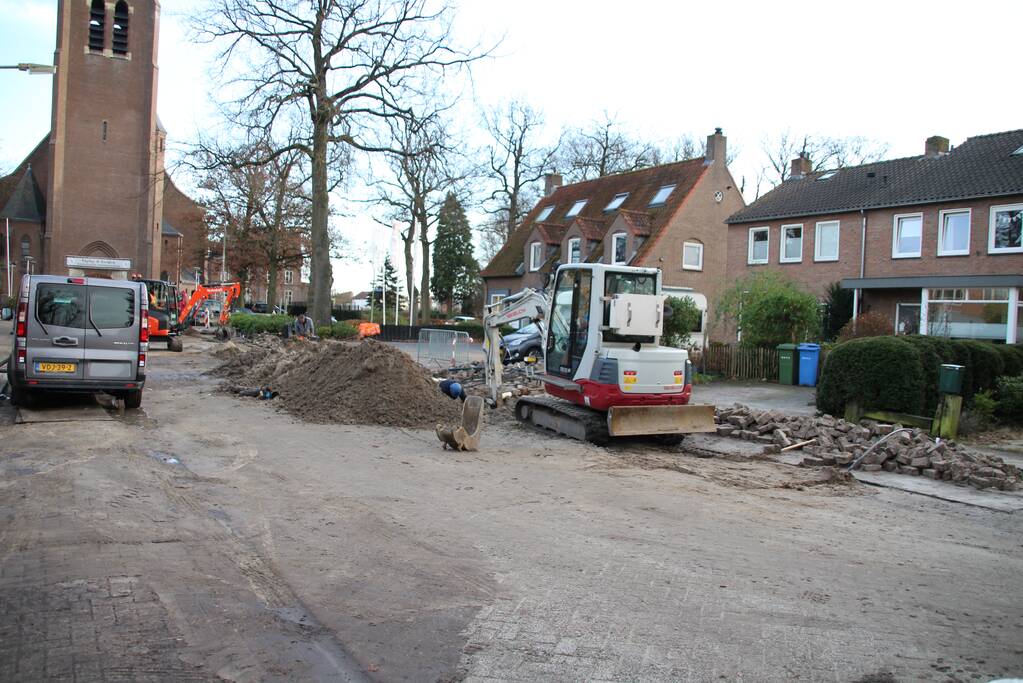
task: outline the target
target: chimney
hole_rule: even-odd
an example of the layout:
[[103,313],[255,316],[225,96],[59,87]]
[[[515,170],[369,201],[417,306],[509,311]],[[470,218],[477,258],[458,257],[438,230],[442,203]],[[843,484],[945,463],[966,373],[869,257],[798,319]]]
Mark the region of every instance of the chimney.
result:
[[791,161],[790,179],[799,179],[810,173],[812,169],[811,161],[804,153],[800,153],[800,155]]
[[935,135],[926,139],[925,144],[925,157],[936,157],[949,153],[949,140],[944,137]]
[[551,195],[557,188],[561,187],[563,183],[563,179],[561,174],[553,173],[549,173],[545,175],[545,185],[544,196],[547,197]]
[[708,136],[705,151],[705,163],[711,163],[719,159],[723,164],[727,163],[726,151],[727,147],[727,139],[722,133],[722,129],[718,126],[713,134]]

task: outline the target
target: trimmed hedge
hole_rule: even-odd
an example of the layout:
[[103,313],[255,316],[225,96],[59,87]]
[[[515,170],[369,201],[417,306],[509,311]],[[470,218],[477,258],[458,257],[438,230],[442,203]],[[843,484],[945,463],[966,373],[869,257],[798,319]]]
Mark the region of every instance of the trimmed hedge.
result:
[[994,348],[999,352],[1002,357],[1004,368],[1003,375],[1015,377],[1023,374],[1023,350],[1017,345],[994,345]]
[[996,411],[999,417],[1006,421],[1018,424],[1023,422],[1023,375],[1014,377],[1002,377],[998,379],[996,389],[997,404]]
[[972,340],[960,342],[967,347],[970,355],[970,362],[968,366],[971,370],[971,393],[967,394],[964,392],[964,399],[970,399],[976,393],[995,388],[997,379],[1004,374],[1004,363],[1001,355],[992,343]]
[[316,335],[322,338],[345,339],[351,339],[358,336],[358,331],[357,327],[347,322],[340,321],[328,326],[320,326],[316,327]]
[[230,324],[238,332],[246,336],[251,336],[262,333],[280,334],[285,326],[291,322],[292,318],[286,315],[269,315],[233,313],[230,319]]
[[954,350],[944,339],[919,335],[899,337],[913,346],[920,355],[923,373],[924,391],[924,414],[930,414],[934,412],[940,399],[938,388],[940,369],[941,364],[954,362],[956,356]]
[[827,414],[842,415],[848,402],[856,401],[866,408],[920,414],[924,409],[924,367],[916,346],[898,337],[876,337],[851,340],[838,345],[828,354],[817,391],[817,406]]

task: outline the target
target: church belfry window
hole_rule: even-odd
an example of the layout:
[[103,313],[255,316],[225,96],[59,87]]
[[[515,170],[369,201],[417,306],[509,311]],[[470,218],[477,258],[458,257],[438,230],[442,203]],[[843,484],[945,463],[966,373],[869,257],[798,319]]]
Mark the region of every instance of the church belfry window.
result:
[[121,0],[115,5],[114,17],[112,47],[113,53],[117,55],[128,55],[128,42],[129,12],[127,2]]
[[90,13],[88,47],[90,51],[101,52],[104,50],[105,35],[105,5],[104,0],[92,0],[90,7]]

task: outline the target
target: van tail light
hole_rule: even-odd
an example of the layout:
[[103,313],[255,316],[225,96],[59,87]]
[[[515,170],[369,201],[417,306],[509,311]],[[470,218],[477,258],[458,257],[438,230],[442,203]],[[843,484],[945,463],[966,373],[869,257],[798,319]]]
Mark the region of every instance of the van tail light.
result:
[[17,311],[16,334],[17,337],[23,338],[27,336],[27,302],[21,301],[18,305]]
[[26,349],[22,348],[17,350],[17,361],[19,365],[24,365],[26,362]]
[[138,356],[138,367],[141,368],[145,368],[146,364],[146,354],[141,352]]
[[148,309],[142,309],[141,314],[141,322],[139,334],[139,342],[149,342],[148,315]]

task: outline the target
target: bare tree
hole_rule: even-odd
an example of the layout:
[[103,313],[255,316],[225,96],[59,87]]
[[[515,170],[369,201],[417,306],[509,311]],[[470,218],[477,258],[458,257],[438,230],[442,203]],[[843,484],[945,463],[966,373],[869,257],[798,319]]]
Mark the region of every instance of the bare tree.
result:
[[235,64],[235,74],[225,90],[242,93],[223,108],[230,122],[267,145],[271,152],[259,163],[295,150],[309,158],[311,166],[311,316],[322,323],[330,319],[332,272],[330,258],[329,199],[332,150],[394,151],[378,139],[381,122],[407,114],[406,97],[421,90],[424,79],[437,80],[448,70],[463,67],[484,55],[476,49],[466,51],[453,47],[450,6],[423,0],[224,0],[211,0],[211,8],[199,16],[193,26],[200,38],[223,45],[220,56],[225,65]]
[[553,171],[558,145],[546,147],[539,140],[543,130],[544,120],[541,112],[522,102],[512,101],[504,106],[484,113],[484,124],[492,139],[484,165],[483,174],[490,182],[493,188],[485,202],[485,210],[492,218],[482,227],[485,243],[497,244],[497,250],[504,244],[539,195],[536,185],[548,173]]
[[[706,150],[706,139],[689,134],[685,134],[654,147],[653,165],[658,165],[692,159],[705,156]],[[740,146],[731,143],[726,150],[726,164],[731,165],[737,157],[740,151]]]
[[811,170],[815,172],[830,169],[835,169],[877,161],[883,158],[889,148],[887,144],[861,137],[849,137],[843,138],[794,134],[788,129],[774,138],[768,137],[764,139],[762,146],[767,162],[757,181],[757,197],[761,181],[773,186],[785,181],[789,177],[791,169],[790,162],[801,154],[811,161]]
[[[267,150],[256,147],[243,147],[230,152],[220,152],[219,157],[233,158],[233,162],[215,165],[203,175],[200,182],[211,223],[227,233],[231,244],[229,264],[245,283],[254,275],[266,273],[267,277],[267,305],[274,306],[279,270],[285,267],[299,267],[310,254],[309,248],[311,205],[307,188],[308,180],[307,159],[296,150],[275,157],[261,165],[252,165],[250,160],[268,157]],[[207,159],[199,165],[209,166],[213,160]],[[209,156],[209,152],[199,152],[203,156]]]
[[[397,220],[407,225],[401,233],[404,250],[406,287],[411,296],[415,291],[413,279],[414,248],[418,239],[423,264],[420,285],[419,318],[422,323],[427,323],[431,314],[430,288],[430,229],[436,221],[446,193],[452,186],[468,174],[465,165],[459,163],[458,144],[449,133],[451,127],[437,112],[421,118],[416,114],[391,121],[391,146],[398,151],[387,156],[388,174],[375,179],[376,196],[373,201],[386,207],[386,226]],[[414,315],[410,305],[410,317]]]
[[638,169],[654,165],[662,154],[655,144],[634,138],[625,133],[617,121],[605,113],[604,121],[594,121],[586,128],[579,128],[568,133],[564,140],[559,158],[559,166],[570,180],[575,182]]

